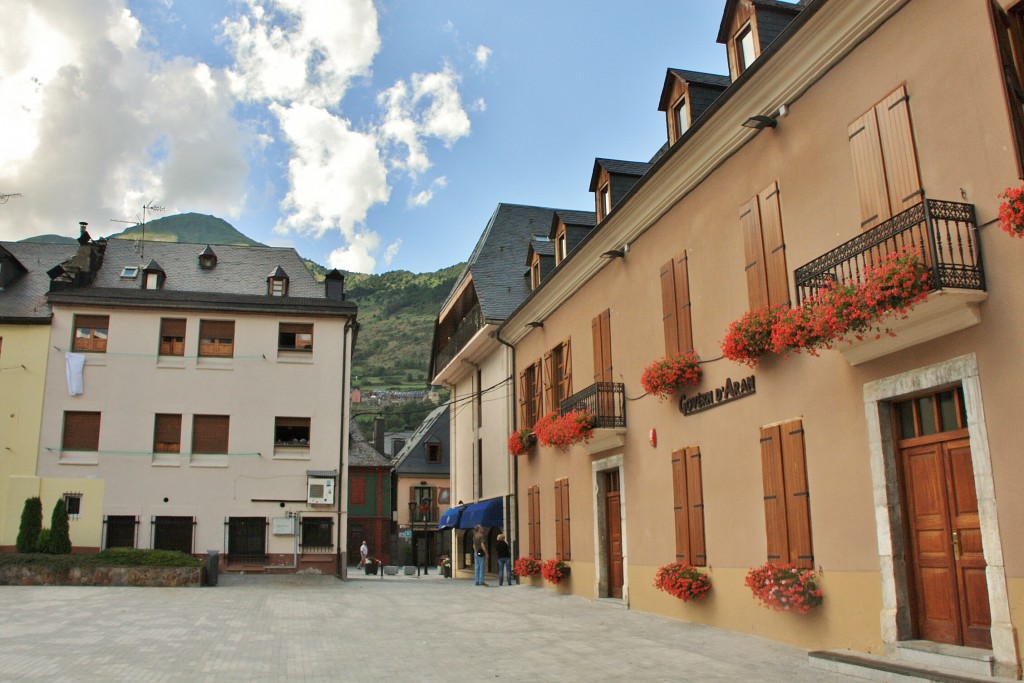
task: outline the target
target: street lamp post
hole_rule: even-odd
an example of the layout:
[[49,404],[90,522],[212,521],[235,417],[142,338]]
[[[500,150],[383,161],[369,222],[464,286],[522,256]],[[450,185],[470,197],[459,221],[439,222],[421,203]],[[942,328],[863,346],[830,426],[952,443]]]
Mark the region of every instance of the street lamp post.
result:
[[430,546],[429,541],[428,530],[431,519],[432,502],[431,499],[431,489],[423,489],[421,493],[420,504],[420,508],[421,518],[423,522],[423,538],[424,542],[423,565],[423,572],[424,576],[428,575],[429,559],[429,552]]
[[419,563],[417,551],[417,544],[415,527],[416,519],[417,501],[411,498],[408,504],[409,510],[410,540],[413,560],[417,568],[417,578],[419,575]]

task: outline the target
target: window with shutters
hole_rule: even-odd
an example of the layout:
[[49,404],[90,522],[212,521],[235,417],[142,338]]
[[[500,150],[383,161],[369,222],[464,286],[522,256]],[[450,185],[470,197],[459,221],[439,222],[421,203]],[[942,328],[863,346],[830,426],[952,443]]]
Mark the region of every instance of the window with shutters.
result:
[[286,351],[312,352],[313,348],[313,323],[280,323],[279,328],[278,349]]
[[304,448],[308,449],[310,445],[310,431],[311,417],[275,417],[274,442],[275,446]]
[[180,453],[181,414],[155,414],[153,453]]
[[101,315],[74,315],[74,335],[72,343],[72,350],[80,352],[106,353],[109,325],[109,316]]
[[186,319],[177,319],[161,318],[160,329],[160,343],[159,354],[165,356],[183,356],[186,328]]
[[592,320],[594,367],[594,382],[613,382],[611,346],[610,310],[606,309]]
[[361,476],[354,476],[349,478],[349,503],[352,505],[365,505],[367,501],[367,477]]
[[531,428],[540,419],[543,407],[542,380],[542,369],[541,362],[537,361],[526,368],[520,373],[519,380],[520,384],[519,389],[520,428]]
[[791,563],[798,567],[813,568],[814,562],[812,543],[808,484],[802,420],[793,420],[780,424],[761,428],[761,450],[768,561],[779,564]]
[[688,278],[688,255],[684,252],[678,257],[671,259],[660,268],[660,275],[663,311],[663,321],[666,355],[669,356],[693,350],[691,314]]
[[791,302],[781,217],[780,194],[777,182],[774,182],[740,208],[740,221],[743,238],[749,305],[750,310],[756,310],[771,306],[788,306]]
[[192,454],[228,454],[229,416],[219,415],[194,415],[193,421]]
[[902,85],[849,125],[848,132],[859,200],[861,229],[868,230],[922,201],[923,197],[919,176],[906,87]]
[[572,395],[571,358],[571,351],[570,340],[567,339],[547,353],[544,358],[544,388],[548,410],[558,410],[561,402]]
[[554,497],[555,503],[555,516],[554,521],[555,529],[556,559],[567,561],[571,560],[569,488],[569,478],[563,478],[555,481]]
[[235,333],[235,322],[226,320],[200,320],[199,357],[233,357],[233,348]]
[[1018,166],[1018,175],[1024,179],[1024,17],[1020,8],[1009,14],[1003,10],[995,0],[991,0],[990,5],[999,53],[1000,63],[1014,141],[1016,145],[1016,158]]
[[62,443],[62,450],[69,451],[98,451],[101,416],[101,412],[68,411],[64,412],[64,421]]
[[541,560],[541,533],[540,510],[540,490],[539,485],[534,485],[528,488],[528,537],[529,551],[528,556],[533,559]]
[[672,470],[676,560],[696,566],[707,566],[705,539],[704,510],[702,483],[701,456],[699,447],[694,446],[672,451]]

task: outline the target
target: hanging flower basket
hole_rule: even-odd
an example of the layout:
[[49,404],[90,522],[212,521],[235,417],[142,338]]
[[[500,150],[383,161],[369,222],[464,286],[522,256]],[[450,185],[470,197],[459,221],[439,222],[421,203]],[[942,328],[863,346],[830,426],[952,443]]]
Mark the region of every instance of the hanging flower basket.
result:
[[593,436],[593,416],[588,410],[573,410],[563,414],[553,410],[544,416],[534,425],[533,430],[539,443],[545,446],[554,446],[560,449],[565,450],[577,443],[590,441]]
[[560,583],[568,577],[570,573],[570,567],[564,561],[555,559],[549,559],[544,562],[541,568],[541,574],[544,579],[549,582],[556,585]]
[[698,357],[693,351],[666,357],[653,362],[644,369],[641,378],[641,385],[647,393],[654,395],[661,399],[666,399],[678,394],[686,387],[694,385],[700,382],[702,375]]
[[746,576],[745,583],[751,590],[755,598],[766,607],[779,611],[790,611],[800,613],[806,613],[823,603],[822,591],[817,587],[816,581],[817,575],[812,569],[798,568],[791,564],[778,565],[770,563],[751,569]]
[[876,325],[885,315],[894,314],[906,318],[910,309],[926,297],[930,287],[930,276],[925,268],[919,251],[905,247],[900,252],[887,255],[878,264],[864,269],[860,280],[832,284],[796,308],[772,307],[749,312],[731,325],[722,343],[723,356],[731,360],[753,366],[767,353],[784,354],[804,350],[813,356],[841,341],[861,340],[873,330],[877,338],[884,333],[893,334],[890,330],[882,330]]
[[515,456],[521,456],[530,453],[537,443],[537,439],[532,430],[524,428],[514,432],[510,436],[508,440],[508,449],[511,454]]
[[711,589],[711,581],[709,576],[685,562],[675,562],[659,568],[655,575],[654,587],[684,601],[698,601],[703,599]]
[[517,576],[526,577],[537,575],[541,572],[542,563],[537,560],[527,557],[520,557],[515,562],[513,566],[513,570]]
[[1002,192],[999,196],[1005,200],[999,208],[999,223],[1001,228],[1012,237],[1024,238],[1024,186],[1015,188],[1011,187]]

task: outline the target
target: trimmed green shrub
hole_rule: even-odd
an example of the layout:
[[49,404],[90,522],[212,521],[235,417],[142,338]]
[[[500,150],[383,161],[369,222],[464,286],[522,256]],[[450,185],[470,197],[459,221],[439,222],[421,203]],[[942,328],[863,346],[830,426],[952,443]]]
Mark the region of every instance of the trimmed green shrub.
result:
[[52,534],[51,530],[47,528],[44,528],[40,530],[36,543],[36,553],[53,554],[50,550]]
[[62,496],[57,501],[52,511],[50,533],[48,545],[43,545],[40,541],[40,550],[54,554],[69,554],[73,550],[70,538],[69,521],[66,504]]
[[42,526],[42,503],[40,497],[34,497],[26,500],[23,509],[18,535],[16,541],[16,548],[19,553],[30,553],[35,551]]
[[145,566],[168,567],[195,567],[202,566],[203,562],[188,554],[176,551],[124,548],[110,548],[97,553],[96,560],[98,565],[107,566]]

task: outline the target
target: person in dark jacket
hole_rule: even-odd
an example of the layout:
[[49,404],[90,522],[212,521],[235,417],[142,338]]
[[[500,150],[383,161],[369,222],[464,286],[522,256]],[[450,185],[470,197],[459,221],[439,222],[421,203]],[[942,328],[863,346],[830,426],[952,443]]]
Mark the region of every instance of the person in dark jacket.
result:
[[494,549],[497,560],[498,568],[499,587],[503,582],[503,577],[507,581],[508,585],[512,585],[511,574],[511,550],[509,545],[505,539],[505,534],[498,534]]

